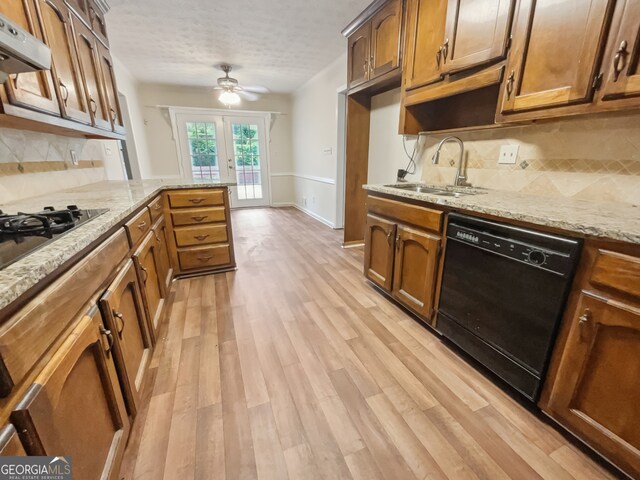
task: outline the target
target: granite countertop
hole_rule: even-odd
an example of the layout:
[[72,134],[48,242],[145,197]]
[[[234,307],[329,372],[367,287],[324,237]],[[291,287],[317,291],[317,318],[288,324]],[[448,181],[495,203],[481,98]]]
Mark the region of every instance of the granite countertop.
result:
[[549,198],[519,193],[469,188],[460,188],[420,184],[409,184],[463,192],[467,190],[478,194],[456,197],[446,197],[396,188],[392,185],[364,185],[368,191],[417,200],[448,207],[454,210],[485,214],[563,230],[570,234],[576,234],[640,244],[640,206],[608,203],[598,203],[589,201],[559,198]]
[[0,209],[7,213],[39,211],[48,204],[62,209],[67,205],[76,204],[84,209],[98,209],[107,208],[109,211],[78,227],[0,271],[0,309],[4,308],[93,242],[112,229],[135,211],[146,205],[162,190],[169,189],[208,188],[230,186],[235,186],[235,183],[209,183],[175,179],[165,180],[125,181],[107,181],[88,185],[6,204],[0,204]]

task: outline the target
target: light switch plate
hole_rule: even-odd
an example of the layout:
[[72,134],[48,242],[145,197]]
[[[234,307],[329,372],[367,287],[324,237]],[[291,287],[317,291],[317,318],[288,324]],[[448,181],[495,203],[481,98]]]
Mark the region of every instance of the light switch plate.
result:
[[331,147],[327,147],[329,148],[324,148],[322,151],[324,155],[332,155],[333,151]]
[[519,145],[502,145],[498,162],[500,164],[516,164],[517,162],[519,150]]

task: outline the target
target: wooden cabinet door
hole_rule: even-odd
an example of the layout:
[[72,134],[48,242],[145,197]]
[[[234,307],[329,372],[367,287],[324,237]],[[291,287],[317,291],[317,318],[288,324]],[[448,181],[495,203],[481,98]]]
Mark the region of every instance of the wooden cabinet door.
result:
[[154,226],[153,230],[158,246],[158,254],[160,266],[159,267],[160,278],[163,282],[165,287],[165,299],[168,294],[173,276],[173,270],[171,266],[170,256],[168,248],[168,244],[166,234],[166,225],[163,218]]
[[405,52],[405,70],[404,83],[406,89],[414,88],[436,82],[442,79],[444,62],[443,55],[443,44],[444,40],[447,8],[447,2],[442,0],[408,0],[407,25],[406,30],[407,42]]
[[606,101],[640,96],[640,2],[633,0],[619,0],[617,4],[606,54],[602,70],[604,77],[602,89],[602,99]]
[[156,236],[155,232],[150,232],[133,256],[133,260],[135,265],[142,288],[143,300],[150,324],[150,331],[154,339],[159,325],[164,304],[165,292],[166,287],[162,272],[161,253],[161,244]]
[[[8,81],[4,84],[6,89],[9,102],[14,105],[25,108],[33,109],[60,116],[60,108],[54,86],[52,72],[48,71],[24,73],[17,75],[10,75]],[[0,14],[5,16],[36,37],[42,40],[43,36],[41,27],[38,21],[34,0],[1,0],[0,5]]]
[[109,45],[106,23],[103,13],[93,0],[87,0],[89,15],[90,20],[93,31],[97,37],[105,46]]
[[521,0],[516,11],[513,32],[513,44],[506,71],[501,109],[502,113],[509,113],[590,102],[593,97],[594,83],[606,37],[614,0],[552,1]]
[[52,52],[54,81],[56,82],[57,95],[61,100],[62,113],[64,117],[86,124],[91,124],[91,117],[86,99],[82,77],[79,67],[71,23],[71,14],[67,6],[60,0],[38,0],[39,9],[46,41]]
[[113,63],[111,55],[108,49],[103,45],[99,43],[97,44],[102,73],[103,88],[105,93],[105,97],[108,107],[113,129],[116,133],[125,133],[125,129],[123,117]]
[[437,270],[441,241],[440,237],[404,226],[399,225],[397,231],[396,242],[396,254],[393,277],[393,286],[392,295],[400,302],[424,318],[431,319],[433,315]]
[[371,22],[366,23],[348,37],[348,86],[351,88],[366,82],[370,77],[371,30]]
[[140,392],[152,350],[152,344],[138,280],[133,262],[129,260],[103,296],[100,301],[103,314],[107,328],[113,333],[114,343],[114,357],[122,383],[129,413],[135,417],[139,403]]
[[98,309],[94,307],[81,321],[30,388],[11,414],[11,420],[17,429],[29,455],[73,456],[73,477],[80,479],[117,479],[129,432],[130,426],[116,372],[111,357],[111,333],[104,329]]
[[375,78],[399,67],[400,61],[401,30],[402,20],[402,2],[398,0],[393,0],[386,5],[371,19],[371,47],[370,70],[370,79]]
[[572,325],[548,403],[551,415],[634,477],[640,475],[640,360],[640,309],[616,301],[603,299],[583,291]]
[[103,89],[102,75],[97,44],[95,39],[90,29],[82,23],[78,17],[72,15],[72,23],[75,35],[79,62],[82,74],[86,98],[90,108],[91,117],[94,125],[99,128],[107,130],[112,130],[109,108]]
[[394,246],[396,230],[396,224],[392,222],[370,214],[367,217],[365,241],[365,255],[364,259],[365,269],[365,276],[374,283],[388,291],[391,291],[392,285],[393,266],[394,258]]
[[0,456],[26,456],[27,454],[23,446],[13,425],[9,424],[0,431]]
[[90,20],[89,5],[87,0],[65,0],[72,10],[88,24],[90,24]]
[[472,67],[496,62],[505,58],[508,45],[511,21],[515,0],[478,1],[474,0],[448,0],[445,37],[442,54],[446,72],[456,72]]

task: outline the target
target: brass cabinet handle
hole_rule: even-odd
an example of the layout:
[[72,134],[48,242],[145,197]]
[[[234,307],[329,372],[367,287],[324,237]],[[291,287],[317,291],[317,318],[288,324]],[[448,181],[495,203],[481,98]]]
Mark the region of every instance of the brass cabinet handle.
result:
[[201,222],[207,218],[207,216],[193,216],[192,219],[197,222]]
[[205,234],[207,235],[196,235],[195,234],[194,239],[201,241],[203,241],[209,237],[211,235]]
[[399,251],[400,250],[402,241],[399,234],[398,236],[397,234],[396,239],[396,247]]
[[189,202],[193,204],[201,204],[206,199],[200,198],[196,198],[194,199],[190,199]]
[[101,335],[106,337],[107,339],[108,346],[105,350],[105,353],[109,353],[113,348],[114,343],[114,339],[112,334],[110,330],[105,329],[101,324],[100,329],[100,333]]
[[90,97],[89,100],[90,105],[92,114],[95,116],[98,107],[97,104],[94,99]]
[[390,230],[387,234],[387,240],[390,245],[393,239],[393,230]]
[[141,231],[145,229],[147,225],[146,221],[142,221],[142,222],[137,225],[137,226]]
[[158,204],[155,204],[153,208],[156,210],[161,210],[162,208],[162,204],[160,203],[156,203]]
[[112,108],[110,108],[111,116],[111,118],[114,123],[117,122],[117,112]]
[[62,82],[61,78],[58,78],[58,81],[60,89],[62,94],[62,98],[65,105],[66,107],[69,97],[69,91],[65,84]]
[[437,67],[440,68],[443,52],[443,48],[444,47],[440,46],[437,51],[436,54],[436,59]]
[[144,273],[144,277],[143,282],[144,283],[146,284],[148,279],[148,271],[144,265],[141,265],[140,267],[142,272]]
[[444,63],[446,63],[449,51],[449,39],[447,38],[444,43],[442,47],[442,52]]
[[515,78],[515,72],[516,71],[512,70],[507,80],[506,84],[507,100],[510,100],[513,90]]
[[586,325],[591,322],[592,317],[592,313],[590,309],[586,308],[582,315],[579,318],[579,324],[581,327]]
[[628,45],[626,40],[623,40],[620,45],[617,51],[613,61],[614,77],[614,82],[618,81],[620,75],[626,66],[628,53],[627,49]]
[[197,261],[198,260],[203,263],[207,263],[208,262],[214,258],[213,256],[209,256],[207,257],[197,257]]
[[[115,321],[118,335],[121,337],[125,326],[125,323],[123,314],[115,310],[113,310],[113,314]],[[118,320],[120,324],[118,326]]]

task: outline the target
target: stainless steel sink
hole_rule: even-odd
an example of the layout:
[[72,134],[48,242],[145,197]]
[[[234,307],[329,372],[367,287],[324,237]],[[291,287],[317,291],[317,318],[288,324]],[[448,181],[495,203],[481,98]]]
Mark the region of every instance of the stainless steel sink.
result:
[[460,198],[458,197],[477,195],[485,192],[471,191],[455,191],[447,189],[424,186],[418,185],[409,184],[407,185],[391,185],[391,188],[396,188],[396,189],[412,191],[418,193],[425,193],[432,194],[438,196]]

